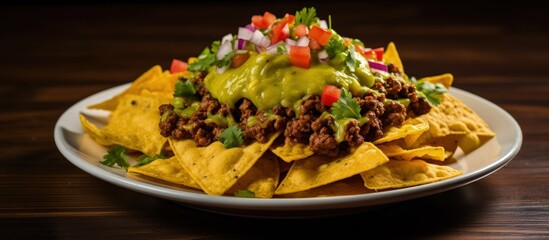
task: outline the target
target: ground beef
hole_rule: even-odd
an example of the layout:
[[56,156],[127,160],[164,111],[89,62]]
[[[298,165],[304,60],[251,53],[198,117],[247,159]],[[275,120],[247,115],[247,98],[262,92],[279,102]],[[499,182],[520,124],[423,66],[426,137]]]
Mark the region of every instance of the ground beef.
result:
[[392,102],[388,102],[385,106],[385,111],[383,115],[382,115],[380,119],[382,119],[383,126],[398,126],[402,125],[406,118],[406,107],[398,102],[394,101],[390,101]]
[[187,80],[193,83],[196,92],[200,98],[201,98],[209,94],[206,88],[204,83],[204,79],[206,75],[205,73],[197,73],[192,77]]
[[383,126],[382,122],[373,111],[368,111],[365,115],[369,120],[361,126],[360,133],[363,136],[365,141],[373,141],[383,136]]
[[345,132],[344,141],[345,141],[352,147],[357,147],[363,143],[364,141],[364,136],[361,135],[360,132],[361,129],[357,120],[351,120],[353,121],[349,121],[345,127]]
[[310,135],[313,133],[311,126],[311,123],[323,113],[321,112],[328,111],[329,107],[321,103],[319,96],[313,96],[303,102],[299,109],[299,117],[295,119],[291,120],[287,123],[284,135],[286,137],[286,141],[293,142],[298,142],[308,144]]
[[334,123],[334,119],[331,117],[324,118],[318,118],[312,122],[311,127],[313,134],[309,138],[309,145],[311,150],[316,153],[331,156],[337,156],[339,152],[338,144],[335,138],[331,127]]

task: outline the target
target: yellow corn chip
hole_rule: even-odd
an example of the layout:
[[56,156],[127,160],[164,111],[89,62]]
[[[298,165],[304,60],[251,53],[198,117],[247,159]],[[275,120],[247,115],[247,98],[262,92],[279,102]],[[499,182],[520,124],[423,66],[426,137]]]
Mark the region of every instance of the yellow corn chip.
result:
[[421,134],[429,129],[429,125],[425,122],[417,121],[413,119],[409,119],[404,122],[402,126],[396,127],[391,127],[385,131],[382,137],[373,142],[375,145],[403,138],[410,136],[410,139],[417,139]]
[[365,142],[357,148],[352,153],[336,158],[319,155],[314,155],[308,158],[293,162],[293,165],[280,185],[274,193],[278,195],[292,193],[307,190],[334,182],[343,179],[347,178],[376,167],[388,161],[388,159],[376,146],[369,142]]
[[119,103],[115,111],[111,113],[109,122],[101,131],[107,140],[130,149],[139,151],[147,155],[152,156],[159,154],[164,146],[166,139],[160,134],[159,127],[160,116],[159,109],[160,104],[158,100],[153,98],[130,94],[126,94],[120,98]]
[[149,81],[162,74],[162,70],[159,65],[155,65],[147,71],[141,75],[135,80],[132,83],[130,87],[121,93],[115,96],[110,99],[94,105],[88,106],[88,108],[96,109],[100,109],[110,111],[114,111],[118,104],[120,97],[129,94],[138,94],[142,89],[138,86],[144,82]]
[[291,162],[297,160],[303,159],[313,155],[315,153],[314,152],[310,150],[310,146],[302,143],[294,143],[292,144],[288,143],[284,143],[284,144],[277,146],[271,146],[271,151],[279,157],[286,162]]
[[190,139],[184,140],[177,140],[169,139],[170,146],[179,160],[184,169],[188,172],[207,194],[214,195],[222,195],[238,181],[256,162],[270,146],[279,134],[273,134],[267,143],[261,143],[255,142],[250,145],[226,149],[222,143],[217,141],[205,147],[197,147],[194,140]]
[[227,192],[229,194],[234,193],[239,190],[246,190],[254,192],[256,198],[271,198],[279,182],[280,169],[279,168],[279,158],[267,150],[257,161]]
[[462,172],[447,166],[442,166],[428,163],[422,160],[402,161],[392,160],[378,167],[365,172],[361,173],[365,186],[370,189],[377,190],[408,187],[439,181],[460,175]]
[[377,145],[377,146],[386,156],[392,159],[399,160],[406,160],[408,161],[417,158],[427,159],[441,161],[445,161],[445,148],[438,146],[425,146],[417,148],[409,149],[403,149],[399,144],[393,143],[385,143],[387,144]]
[[135,173],[140,174],[161,180],[194,188],[201,189],[200,187],[192,178],[183,168],[180,164],[175,156],[167,159],[158,159],[146,165],[137,167],[132,167],[128,168],[128,173]]
[[440,83],[446,87],[448,89],[452,86],[453,80],[454,78],[452,74],[448,73],[439,75],[436,76],[424,77],[419,80],[420,81],[425,81],[433,83]]
[[319,197],[338,196],[353,195],[369,193],[376,192],[369,189],[364,186],[364,183],[360,175],[356,175],[351,177],[321,186],[307,190],[288,194],[283,195],[284,198],[310,198]]
[[383,62],[385,62],[387,64],[392,64],[397,67],[403,72],[404,72],[404,68],[401,60],[397,51],[395,44],[392,42],[390,42],[385,50],[384,54],[383,55]]
[[106,138],[98,127],[86,119],[86,117],[82,114],[80,114],[80,119],[82,127],[85,133],[89,135],[93,140],[102,145],[106,146],[113,145],[113,143]]

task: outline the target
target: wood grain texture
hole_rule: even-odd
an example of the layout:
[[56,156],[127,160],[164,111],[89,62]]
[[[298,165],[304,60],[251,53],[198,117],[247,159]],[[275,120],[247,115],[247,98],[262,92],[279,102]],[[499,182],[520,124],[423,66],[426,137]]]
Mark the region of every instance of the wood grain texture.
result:
[[[418,4],[394,1],[372,3],[340,1],[336,4],[284,1],[275,3],[203,2],[191,3],[69,3],[28,5],[14,4],[0,8],[0,153],[0,239],[121,239],[282,238],[294,233],[310,237],[323,236],[369,238],[376,236],[384,237],[432,239],[548,239],[549,234],[549,12],[547,8],[527,1],[514,5],[480,6],[465,2],[425,2]],[[53,127],[62,112],[76,102],[96,92],[131,81],[151,66],[158,64],[167,69],[172,58],[185,58],[195,56],[213,41],[249,22],[251,15],[260,14],[267,10],[281,16],[305,6],[315,6],[322,17],[332,16],[333,26],[340,34],[361,39],[367,46],[382,47],[392,40],[396,43],[407,72],[419,77],[451,72],[455,78],[454,86],[486,98],[509,112],[520,123],[524,136],[522,149],[508,165],[489,176],[469,185],[442,193],[342,217],[300,220],[269,220],[232,217],[205,212],[117,187],[85,173],[66,160],[58,151],[53,141]]]

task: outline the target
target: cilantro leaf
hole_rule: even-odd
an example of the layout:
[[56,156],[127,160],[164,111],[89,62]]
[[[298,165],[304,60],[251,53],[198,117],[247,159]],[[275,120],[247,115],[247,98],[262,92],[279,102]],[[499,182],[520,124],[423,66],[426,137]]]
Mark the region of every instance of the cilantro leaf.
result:
[[301,11],[296,11],[295,18],[295,25],[302,24],[309,26],[313,23],[315,23],[319,20],[318,19],[316,15],[316,10],[314,7],[308,8],[304,7]]
[[333,37],[329,39],[329,40],[325,47],[325,49],[329,57],[329,58],[333,58],[339,54],[340,54],[346,50],[346,48],[343,41],[342,40],[338,38]]
[[211,52],[209,48],[207,46],[201,53],[198,57],[198,60],[189,64],[188,70],[192,72],[206,71],[216,61],[215,54]]
[[215,62],[215,65],[220,68],[227,66],[231,64],[233,56],[237,53],[234,51],[227,53],[222,59],[221,59]]
[[431,105],[436,106],[442,102],[441,95],[442,94],[446,92],[447,92],[447,88],[443,85],[440,83],[433,83],[426,81],[420,80],[416,80],[413,76],[410,80],[410,81],[415,84],[417,91],[418,95],[423,98],[427,100]]
[[234,147],[237,147],[243,144],[243,136],[242,131],[236,126],[238,125],[232,125],[224,130],[219,136],[219,141],[221,141],[227,149]]
[[141,155],[134,166],[133,164],[133,167],[137,167],[149,164],[155,160],[160,159],[164,159],[166,158],[164,149],[163,151],[162,149],[161,153],[153,156],[148,156],[144,154],[142,156]]
[[177,83],[175,85],[175,89],[173,95],[174,97],[178,97],[193,96],[196,92],[194,85],[189,81],[188,80],[186,81],[177,81]]
[[337,102],[334,103],[331,109],[332,114],[336,120],[347,118],[361,119],[361,115],[360,113],[361,109],[356,99],[352,97],[351,93],[347,89],[342,88],[340,97]]
[[103,161],[100,161],[101,164],[111,167],[115,165],[117,165],[122,168],[124,168],[126,171],[129,166],[128,160],[128,156],[124,147],[119,145],[115,145],[109,149],[107,153],[103,157]]
[[347,67],[348,67],[351,72],[355,72],[357,61],[355,57],[355,52],[354,47],[351,47],[350,46],[348,55],[346,56],[345,63]]
[[247,190],[238,190],[233,194],[237,197],[251,198],[255,198],[255,193],[253,191]]

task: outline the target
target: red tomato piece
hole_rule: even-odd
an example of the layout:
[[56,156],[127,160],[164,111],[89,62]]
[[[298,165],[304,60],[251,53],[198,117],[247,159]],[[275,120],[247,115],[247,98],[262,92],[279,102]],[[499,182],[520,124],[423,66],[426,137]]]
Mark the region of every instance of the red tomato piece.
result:
[[266,27],[264,28],[267,28],[277,20],[276,16],[275,15],[271,13],[266,11],[263,16],[263,23]]
[[340,96],[341,92],[341,90],[335,86],[331,85],[325,85],[323,89],[323,91],[321,95],[321,103],[323,104],[331,107],[333,104],[333,103],[337,102]]
[[383,47],[379,47],[381,48],[376,48],[371,50],[375,52],[377,57],[377,61],[382,61],[383,59],[384,52],[384,48]]
[[181,60],[177,59],[173,59],[171,64],[170,71],[172,73],[176,73],[183,72],[187,70],[188,64],[185,62]]
[[293,66],[295,66],[308,69],[310,66],[311,61],[311,57],[310,48],[307,46],[290,46],[289,57],[290,55],[290,61]]
[[366,59],[375,60],[379,59],[378,58],[376,53],[373,49],[367,48],[368,49],[364,49],[361,53]]
[[324,29],[318,26],[314,25],[312,25],[308,36],[312,39],[315,39],[320,45],[325,46],[328,42],[332,34],[332,32]]
[[255,15],[251,17],[252,25],[257,29],[264,29],[268,27],[269,26],[264,26],[263,16],[257,15]]
[[273,25],[271,32],[271,44],[274,44],[285,39],[289,37],[289,32],[288,23],[284,20],[281,21]]
[[286,13],[283,19],[286,21],[287,21],[288,24],[293,24],[295,20],[295,16],[291,14]]
[[298,24],[295,28],[293,32],[293,35],[298,38],[303,36],[307,35],[308,31],[307,26],[303,24]]

